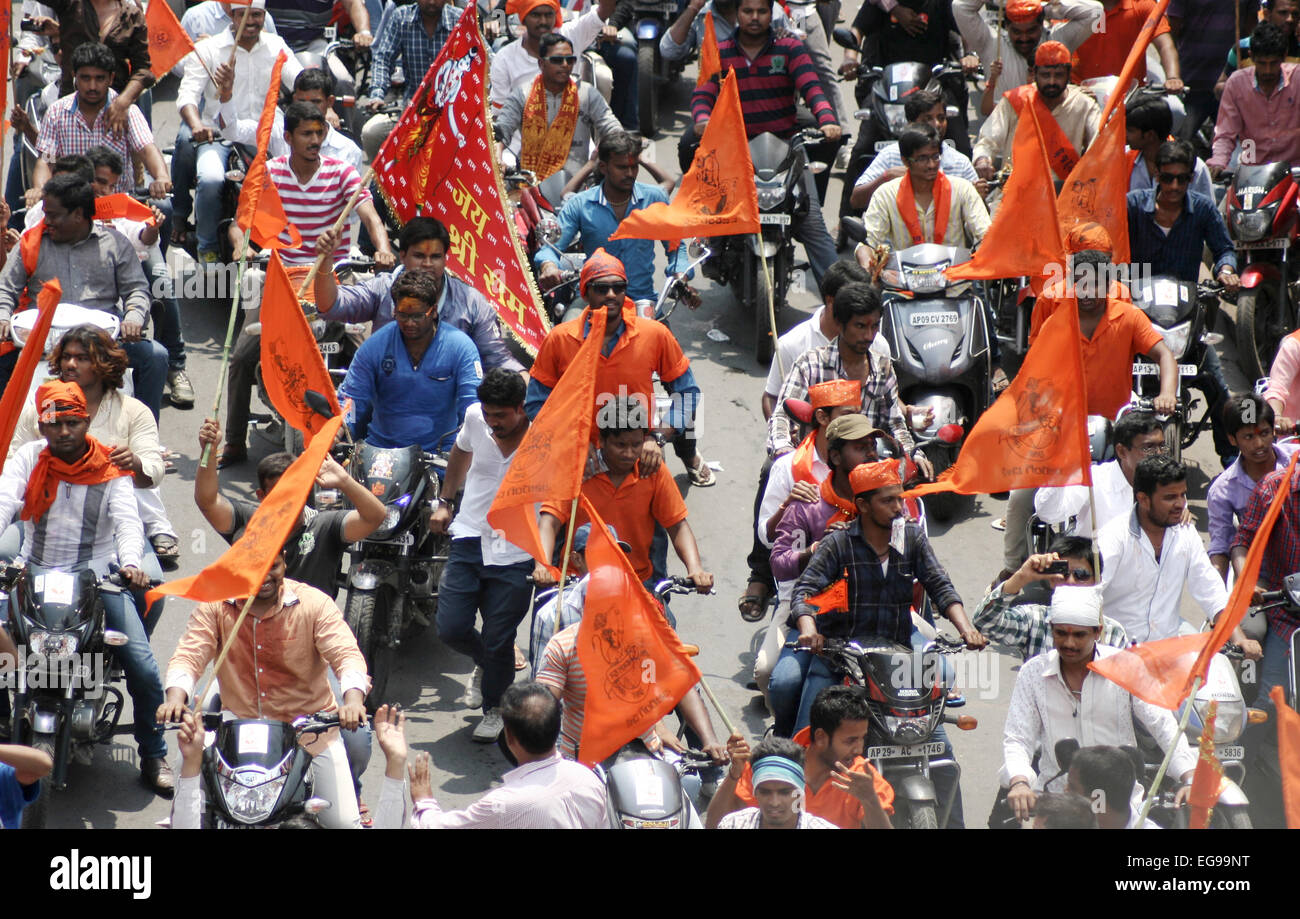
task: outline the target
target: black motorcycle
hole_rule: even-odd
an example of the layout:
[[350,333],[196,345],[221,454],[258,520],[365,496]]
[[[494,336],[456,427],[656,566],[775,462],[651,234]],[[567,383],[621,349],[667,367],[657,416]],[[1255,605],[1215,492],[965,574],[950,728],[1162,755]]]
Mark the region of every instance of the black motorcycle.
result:
[[700,818],[682,784],[682,778],[713,766],[711,758],[702,752],[689,750],[674,764],[652,754],[639,739],[630,742],[597,768],[597,774],[606,783],[610,829],[683,829],[700,828]]
[[[688,55],[676,60],[665,60],[660,53],[660,39],[679,14],[681,8],[677,0],[633,0],[637,50],[638,126],[641,133],[647,138],[655,137],[658,131],[658,118],[660,97],[668,94],[680,78],[687,63],[694,59],[694,55]],[[661,80],[664,84],[663,89],[658,85]]]

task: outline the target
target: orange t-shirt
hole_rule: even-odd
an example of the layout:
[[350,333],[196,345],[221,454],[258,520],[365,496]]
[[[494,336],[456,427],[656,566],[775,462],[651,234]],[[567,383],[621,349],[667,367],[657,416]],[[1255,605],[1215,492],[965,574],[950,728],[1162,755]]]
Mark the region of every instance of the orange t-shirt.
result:
[[[1153,9],[1157,6],[1156,0],[1120,0],[1117,6],[1105,12],[1101,30],[1087,39],[1077,50],[1074,57],[1073,79],[1077,81],[1104,76],[1118,76],[1137,40],[1142,27]],[[1144,57],[1138,60],[1132,77],[1142,83],[1147,73],[1146,61]],[[1156,26],[1153,38],[1171,32],[1167,20],[1163,15]]]
[[[627,395],[640,395],[648,412],[654,409],[653,374],[657,372],[661,381],[674,381],[689,369],[689,362],[671,331],[661,323],[637,317],[632,300],[625,300],[622,316],[626,327],[609,355],[602,355],[598,362],[595,386],[596,403],[593,409],[619,394],[622,385]],[[589,312],[585,310],[579,318],[556,326],[544,340],[530,372],[531,377],[552,390],[576,355],[583,342]],[[647,415],[647,426],[653,421],[653,415]],[[597,437],[593,428],[592,439]]]
[[[864,810],[861,803],[847,792],[836,788],[832,779],[828,778],[817,792],[805,785],[804,809],[808,813],[826,820],[843,829],[861,829],[864,816]],[[871,775],[877,796],[885,812],[892,815],[894,795],[892,787],[867,759],[858,756],[850,766],[851,772]],[[746,763],[743,774],[737,784],[735,795],[748,807],[758,806],[753,791],[751,765]],[[811,742],[811,728],[805,727],[791,739],[807,750]]]
[[[650,551],[656,522],[667,529],[687,518],[687,510],[680,492],[665,463],[661,463],[654,474],[644,479],[634,470],[616,489],[606,470],[588,479],[582,484],[582,494],[590,500],[602,518],[616,530],[620,539],[627,542],[632,548],[629,558],[639,578],[644,582],[653,575]],[[567,522],[569,509],[545,503],[541,509]],[[576,526],[589,522],[586,513],[579,508]]]
[[[1089,414],[1114,418],[1119,409],[1130,401],[1132,394],[1132,363],[1135,355],[1147,353],[1156,344],[1164,340],[1141,309],[1115,295],[1123,288],[1112,287],[1105,312],[1091,338],[1081,337],[1082,358],[1087,392],[1087,410]],[[1063,297],[1060,283],[1049,286],[1035,304],[1031,322],[1030,341],[1031,346],[1046,320],[1064,302],[1074,308],[1074,300]]]

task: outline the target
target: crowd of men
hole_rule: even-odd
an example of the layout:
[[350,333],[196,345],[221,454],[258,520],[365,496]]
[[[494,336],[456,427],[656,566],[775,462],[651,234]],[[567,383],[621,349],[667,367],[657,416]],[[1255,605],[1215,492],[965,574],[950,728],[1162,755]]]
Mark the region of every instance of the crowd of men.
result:
[[[220,705],[236,717],[283,719],[337,709],[341,727],[311,745],[314,792],[332,804],[318,819],[326,827],[598,827],[610,823],[601,779],[578,762],[588,686],[578,651],[592,523],[560,506],[537,509],[542,549],[579,578],[556,597],[552,570],[487,522],[488,511],[520,445],[590,335],[602,335],[583,497],[598,511],[648,590],[669,574],[668,545],[700,594],[714,588],[664,451],[669,442],[695,488],[719,482],[695,435],[695,411],[706,396],[672,330],[633,306],[655,295],[655,240],[611,238],[631,213],[671,200],[678,177],[641,158],[631,0],[598,0],[567,16],[554,0],[508,0],[519,37],[492,52],[490,91],[496,141],[527,171],[565,179],[559,238],[535,250],[530,267],[543,290],[560,283],[566,250],[584,254],[574,316],[551,329],[531,363],[504,338],[492,302],[446,267],[452,236],[439,220],[416,216],[390,237],[384,202],[363,184],[362,172],[410,99],[462,15],[449,0],[338,3],[371,59],[363,123],[351,137],[334,104],[353,78],[324,53],[333,0],[203,1],[180,20],[196,47],[176,67],[180,124],[169,162],[153,132],[149,27],[137,0],[24,0],[25,29],[13,55],[14,100],[41,99],[38,122],[18,103],[9,120],[36,153],[29,170],[13,155],[5,191],[8,231],[0,280],[0,378],[7,386],[18,357],[10,329],[52,280],[63,300],[103,316],[61,335],[18,421],[0,484],[0,555],[21,567],[123,574],[133,588],[104,603],[132,701],[142,781],[174,802],[172,826],[199,826],[203,811],[200,677],[219,656]],[[1212,344],[1205,370],[1221,471],[1209,491],[1208,549],[1188,513],[1188,467],[1170,457],[1162,417],[1176,408],[1177,358],[1113,275],[1114,241],[1094,224],[1070,233],[1068,271],[1036,299],[1030,343],[1057,309],[1078,309],[1088,414],[1112,420],[1115,459],[1093,467],[1094,488],[1017,489],[1007,498],[1003,570],[969,614],[925,531],[923,508],[903,490],[934,472],[917,443],[934,414],[902,402],[892,363],[876,346],[884,304],[876,253],[931,241],[976,249],[995,220],[1018,121],[1032,105],[1060,181],[1099,136],[1101,105],[1081,81],[1118,74],[1154,2],[1142,0],[863,0],[840,73],[905,61],[983,68],[987,89],[978,100],[944,82],[901,99],[906,125],[889,144],[864,122],[848,155],[840,215],[862,215],[867,239],[852,252],[823,215],[824,181],[803,177],[811,207],[794,219],[821,305],[780,337],[761,399],[765,430],[740,615],[767,626],[753,675],[774,720],[768,737],[721,736],[698,687],[640,741],[657,757],[697,746],[716,767],[698,822],[721,828],[889,828],[897,791],[864,756],[872,715],[821,653],[828,640],[885,640],[923,653],[934,630],[916,611],[933,608],[972,652],[993,642],[1024,658],[1007,711],[995,825],[1034,818],[1040,826],[1137,826],[1142,766],[1126,752],[1143,733],[1169,753],[1182,801],[1196,762],[1173,717],[1087,668],[1128,646],[1187,632],[1179,606],[1185,588],[1211,623],[1222,611],[1294,447],[1277,443],[1300,419],[1300,337],[1285,338],[1264,395],[1231,394]],[[203,422],[193,501],[217,534],[238,541],[258,506],[223,491],[217,471],[247,464],[250,409],[261,357],[257,282],[224,381],[190,378],[168,247],[187,247],[202,270],[248,254],[228,206],[231,149],[255,143],[263,101],[280,53],[283,110],[276,113],[266,165],[295,237],[278,252],[297,279],[319,258],[341,266],[357,246],[374,254],[373,278],[320,270],[309,293],[322,319],[369,325],[338,389],[351,438],[448,456],[430,528],[451,538],[433,623],[441,640],[475,665],[461,702],[481,714],[471,739],[501,743],[518,766],[472,808],[451,812],[438,806],[427,753],[409,758],[402,711],[371,698],[366,662],[336,603],[345,553],[385,523],[385,504],[330,458],[316,481],[342,495],[350,510],[305,509],[255,597],[199,604],[165,667],[154,656],[143,588],[180,564],[181,542],[160,495],[174,458],[159,440],[164,404],[186,409],[224,385],[225,416]],[[1195,283],[1203,265],[1230,295],[1239,287],[1236,256],[1211,184],[1242,162],[1300,162],[1297,2],[1173,0],[1151,43],[1164,88],[1127,101],[1129,261]],[[736,74],[746,133],[791,137],[810,124],[834,147],[848,130],[823,23],[770,0],[689,0],[661,38],[662,57],[679,61],[715,34],[720,72],[700,74],[678,150],[685,171],[709,121],[726,71]],[[1275,610],[1266,631],[1235,630],[1233,639],[1260,667],[1259,707],[1286,678],[1294,616]],[[12,827],[49,768],[48,757],[0,745],[0,822]],[[1259,585],[1272,590],[1300,566],[1300,484],[1295,484],[1264,557]],[[1154,413],[1129,407],[1132,359],[1145,353],[1160,367]],[[596,49],[614,73],[610,99],[574,77],[579,56]],[[151,216],[98,218],[96,199],[144,189]],[[293,458],[276,452],[256,464],[256,498],[270,494]],[[1071,528],[1047,553],[1030,553],[1029,516]],[[359,787],[373,736],[388,761],[381,791]],[[179,721],[180,775],[167,762],[165,723]],[[1207,160],[1189,143],[1207,120],[1214,126]],[[1084,748],[1061,769],[1054,744],[1071,737]],[[1097,787],[1112,790],[1104,814],[1079,805]],[[846,585],[840,606],[818,602],[837,582]],[[995,353],[994,392],[1012,378]],[[515,636],[532,613],[531,642],[522,650]],[[959,788],[947,824],[964,826]],[[665,246],[671,277],[685,252]],[[658,412],[655,380],[672,400]],[[1252,746],[1270,756],[1265,730]]]

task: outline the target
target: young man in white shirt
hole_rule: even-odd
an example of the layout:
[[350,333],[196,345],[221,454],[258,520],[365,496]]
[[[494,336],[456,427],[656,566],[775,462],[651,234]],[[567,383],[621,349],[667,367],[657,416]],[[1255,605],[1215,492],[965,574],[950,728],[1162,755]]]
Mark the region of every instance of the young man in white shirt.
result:
[[510,0],[506,12],[518,14],[523,33],[517,40],[506,45],[492,55],[490,69],[491,103],[498,110],[514,89],[531,84],[538,74],[540,39],[548,33],[558,30],[571,42],[575,54],[581,55],[596,41],[615,7],[615,0],[600,0],[577,18],[564,23],[560,4],[555,0]]

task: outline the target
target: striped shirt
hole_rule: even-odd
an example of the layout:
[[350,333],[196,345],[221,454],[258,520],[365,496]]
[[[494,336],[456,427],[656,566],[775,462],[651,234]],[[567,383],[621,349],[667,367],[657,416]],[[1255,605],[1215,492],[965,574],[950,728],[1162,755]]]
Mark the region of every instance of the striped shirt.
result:
[[[579,659],[577,641],[580,623],[576,623],[556,633],[547,644],[536,679],[542,685],[559,690],[562,709],[561,733],[556,747],[565,759],[577,759],[584,719],[584,710],[587,691],[587,681]],[[640,737],[651,752],[657,752],[662,745],[652,728]]]
[[[92,124],[87,124],[77,105],[77,95],[72,93],[56,100],[49,108],[40,123],[37,141],[37,151],[46,162],[51,164],[61,156],[84,155],[91,147],[102,145],[119,154],[124,163],[130,163],[132,154],[154,143],[154,137],[143,115],[135,104],[128,109],[127,129],[124,135],[116,135],[109,130],[106,116],[109,105],[118,94],[110,88],[106,101]],[[119,178],[116,188],[117,192],[128,193],[134,190],[134,171],[127,168]]]
[[[761,829],[761,809],[756,806],[731,813],[724,817],[718,825],[718,829]],[[795,829],[839,829],[836,825],[820,817],[807,813],[800,813]]]
[[[316,257],[316,244],[320,236],[334,224],[350,197],[361,184],[360,177],[352,166],[326,156],[320,156],[318,169],[306,185],[301,184],[291,168],[288,154],[268,160],[268,170],[279,194],[289,223],[297,228],[303,238],[301,247],[281,249],[281,257],[289,264],[311,263]],[[346,259],[348,252],[346,235],[342,235],[334,253],[334,262]],[[364,189],[357,204],[372,200],[369,191]],[[281,239],[289,238],[286,232],[281,234]]]
[[773,36],[769,34],[768,42],[755,58],[749,59],[735,38],[719,43],[720,71],[697,89],[692,99],[692,118],[695,123],[707,120],[717,101],[721,79],[727,70],[735,70],[739,83],[739,94],[748,138],[769,132],[784,138],[792,136],[796,127],[795,92],[800,93],[820,125],[836,124],[834,112],[817,77],[812,60],[803,42],[790,35]]

